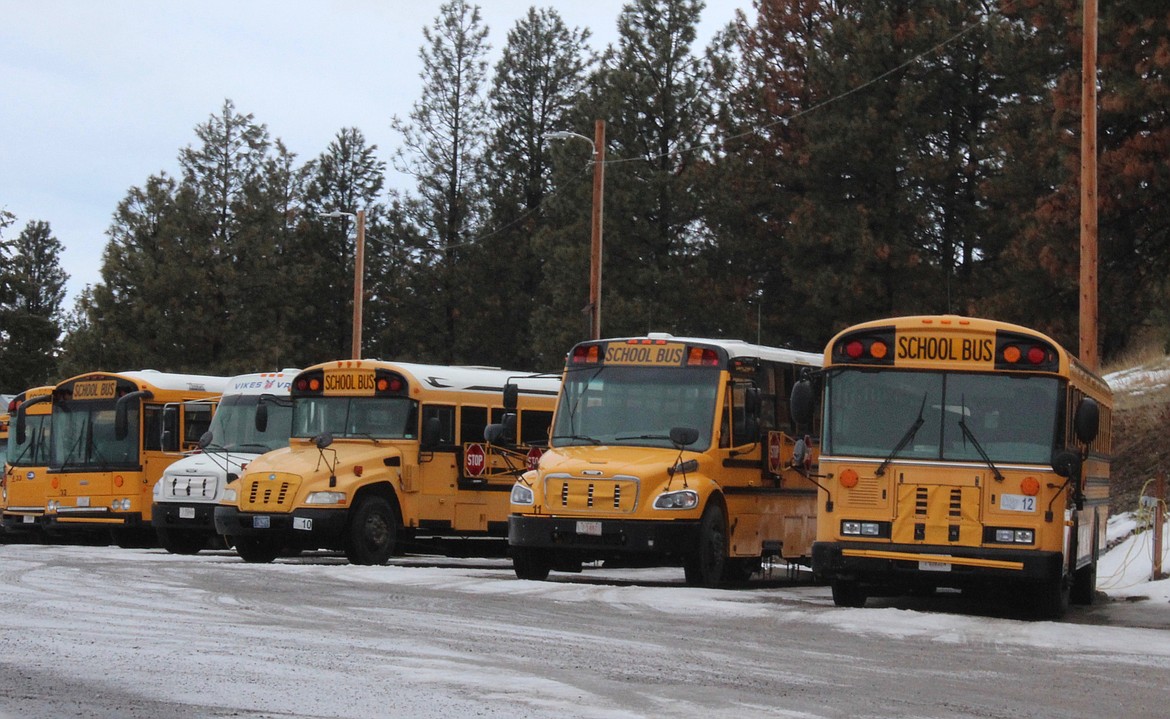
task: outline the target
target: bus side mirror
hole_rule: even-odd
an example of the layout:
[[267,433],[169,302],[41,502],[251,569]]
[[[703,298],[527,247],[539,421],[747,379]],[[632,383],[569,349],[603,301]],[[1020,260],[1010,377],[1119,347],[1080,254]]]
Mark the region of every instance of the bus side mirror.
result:
[[484,434],[484,440],[490,444],[500,444],[505,435],[505,429],[503,425],[499,423],[485,425]]
[[806,377],[801,378],[792,388],[789,402],[791,419],[795,424],[798,432],[809,427],[813,423],[814,407],[814,400],[812,382]]
[[699,433],[697,429],[689,427],[672,427],[669,433],[670,442],[680,449],[695,443],[699,437]]
[[257,406],[254,421],[255,429],[260,433],[265,433],[267,428],[268,420],[268,409],[267,405],[264,401],[260,401]]
[[1083,444],[1089,444],[1098,436],[1100,409],[1096,401],[1088,397],[1084,397],[1079,403],[1074,416],[1074,431],[1077,438]]
[[517,420],[517,415],[513,412],[506,412],[502,417],[502,422],[485,426],[484,435],[484,439],[488,442],[494,444],[507,443],[514,442],[516,434]]
[[519,389],[517,385],[510,383],[506,383],[503,389],[503,406],[506,411],[515,412],[518,406],[518,399]]
[[214,437],[212,431],[205,431],[201,436],[198,442],[198,447],[201,449],[206,449],[212,442]]
[[762,392],[760,388],[752,386],[745,389],[744,404],[745,414],[749,417],[758,418],[761,412],[762,404]]
[[1065,449],[1054,452],[1051,461],[1052,467],[1056,474],[1062,477],[1075,479],[1079,478],[1081,467],[1081,459],[1079,454],[1070,450]]
[[425,420],[422,430],[420,445],[422,449],[428,450],[438,445],[441,439],[442,428],[442,424],[439,417],[431,417]]

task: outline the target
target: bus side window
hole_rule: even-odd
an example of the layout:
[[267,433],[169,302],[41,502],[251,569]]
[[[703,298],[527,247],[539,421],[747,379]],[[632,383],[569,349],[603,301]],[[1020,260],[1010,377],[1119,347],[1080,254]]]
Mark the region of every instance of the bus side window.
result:
[[159,405],[143,405],[143,423],[144,427],[143,438],[143,449],[149,451],[171,450],[171,448],[163,446],[162,436],[164,431],[171,428],[165,426],[163,408]]
[[183,439],[183,449],[193,449],[198,446],[199,439],[209,428],[211,422],[213,410],[212,405],[202,404],[184,403],[183,408],[183,420],[184,424]]
[[463,443],[470,442],[482,442],[484,438],[484,430],[488,422],[488,409],[484,407],[479,407],[463,405],[461,409],[459,441]]
[[425,441],[431,439],[428,435],[427,427],[433,425],[436,429],[436,435],[434,439],[434,446],[439,446],[449,448],[455,444],[455,407],[447,405],[423,405],[421,414],[422,424],[420,437]]
[[520,444],[527,446],[537,445],[542,446],[547,445],[553,413],[549,411],[537,410],[525,410],[520,412]]

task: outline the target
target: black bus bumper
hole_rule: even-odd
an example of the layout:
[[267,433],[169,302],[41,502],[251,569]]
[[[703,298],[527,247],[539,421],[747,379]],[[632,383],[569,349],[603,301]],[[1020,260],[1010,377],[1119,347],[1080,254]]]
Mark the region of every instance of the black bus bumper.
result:
[[637,555],[669,557],[681,557],[691,552],[698,544],[700,520],[670,520],[664,521],[592,519],[540,516],[510,515],[508,523],[508,541],[510,546],[549,549],[587,561],[611,558],[630,558]]
[[269,537],[288,545],[306,548],[339,548],[343,541],[349,513],[346,509],[316,509],[298,508],[290,513],[241,512],[237,507],[226,505],[217,505],[214,510],[214,525],[216,533],[228,537]]

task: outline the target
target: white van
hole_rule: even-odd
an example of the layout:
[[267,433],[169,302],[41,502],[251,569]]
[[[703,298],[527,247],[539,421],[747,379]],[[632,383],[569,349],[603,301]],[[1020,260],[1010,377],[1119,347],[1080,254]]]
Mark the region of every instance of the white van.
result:
[[171,553],[191,555],[211,546],[216,536],[213,511],[221,498],[226,484],[238,477],[249,462],[266,452],[288,446],[291,426],[290,385],[300,369],[285,369],[278,372],[248,374],[235,377],[229,381],[207,432],[200,440],[200,451],[171,464],[153,488],[152,522],[161,545]]

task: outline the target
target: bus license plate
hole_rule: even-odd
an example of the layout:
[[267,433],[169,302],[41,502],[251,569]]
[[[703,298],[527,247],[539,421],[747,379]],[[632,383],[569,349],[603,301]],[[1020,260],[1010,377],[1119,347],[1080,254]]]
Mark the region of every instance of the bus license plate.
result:
[[938,571],[947,572],[951,571],[952,565],[947,562],[923,561],[919,561],[919,571]]
[[270,517],[265,515],[253,516],[253,528],[260,529],[266,529],[270,528]]
[[179,518],[184,519],[195,519],[195,509],[196,508],[192,507],[183,506],[179,508],[178,514]]
[[23,515],[22,522],[26,524],[31,524],[35,523],[35,517],[31,515]]
[[578,521],[576,524],[576,532],[581,535],[598,536],[602,536],[602,524],[598,521]]

